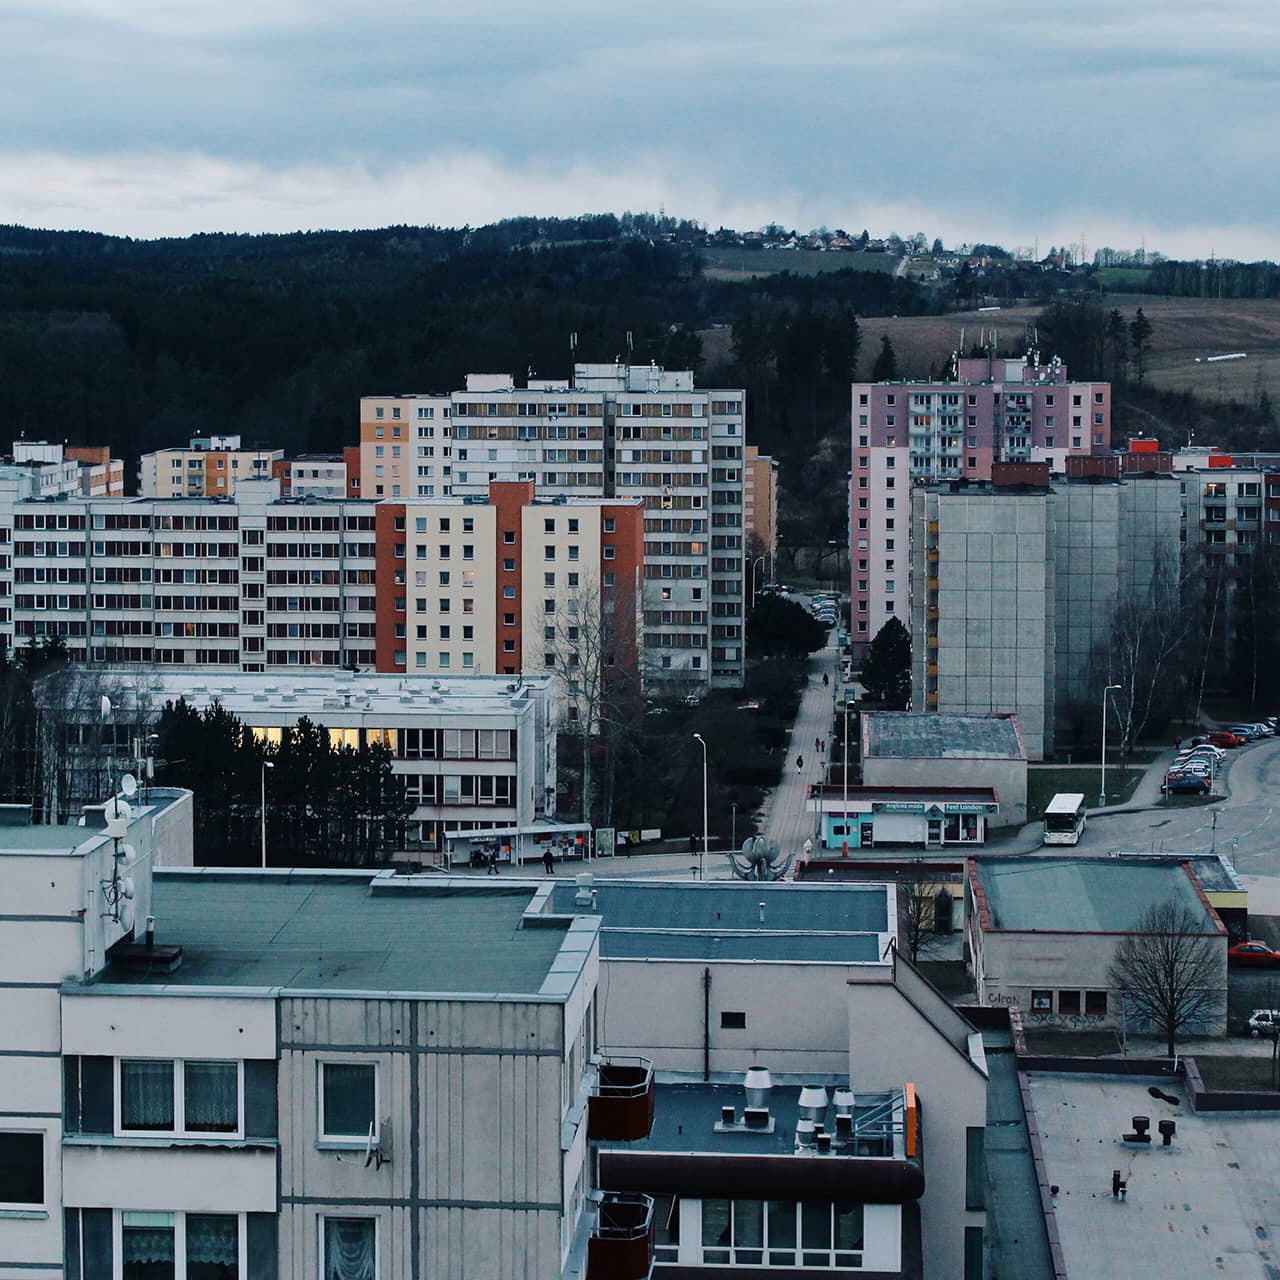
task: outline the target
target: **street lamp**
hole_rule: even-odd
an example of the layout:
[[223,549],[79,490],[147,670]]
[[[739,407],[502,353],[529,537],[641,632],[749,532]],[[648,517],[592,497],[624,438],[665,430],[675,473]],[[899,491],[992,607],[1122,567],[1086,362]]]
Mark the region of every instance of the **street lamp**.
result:
[[763,565],[766,559],[766,555],[761,555],[752,562],[751,571],[751,608],[754,612],[756,597],[756,570],[758,565]]
[[1105,686],[1102,697],[1102,733],[1101,756],[1100,790],[1099,807],[1103,808],[1106,804],[1105,779],[1106,759],[1107,696],[1111,691],[1120,689],[1122,685],[1117,684]]
[[709,826],[708,807],[708,778],[707,745],[701,734],[695,732],[692,737],[700,743],[702,749],[703,765],[703,838],[701,856],[699,860],[699,880],[705,880],[705,867],[709,841],[708,830]]
[[263,760],[261,771],[261,864],[263,869],[267,868],[267,831],[265,782],[266,770],[274,768],[274,763]]

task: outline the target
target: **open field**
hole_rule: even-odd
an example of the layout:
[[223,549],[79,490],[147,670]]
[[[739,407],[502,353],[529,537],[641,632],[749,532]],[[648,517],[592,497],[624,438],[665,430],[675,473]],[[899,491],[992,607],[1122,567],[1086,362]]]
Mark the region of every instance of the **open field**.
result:
[[712,279],[740,281],[784,271],[805,275],[848,269],[863,271],[892,272],[900,261],[895,255],[886,253],[841,252],[823,252],[811,250],[753,250],[731,246],[704,249],[705,274]]
[[[1251,299],[1159,298],[1140,295],[1110,294],[1104,301],[1104,306],[1117,308],[1129,319],[1140,305],[1153,326],[1153,347],[1147,375],[1153,386],[1176,391],[1190,390],[1206,399],[1234,399],[1248,403],[1255,399],[1259,382],[1275,398],[1280,392],[1280,301]],[[1204,357],[1237,352],[1247,352],[1247,359],[1205,364]]]

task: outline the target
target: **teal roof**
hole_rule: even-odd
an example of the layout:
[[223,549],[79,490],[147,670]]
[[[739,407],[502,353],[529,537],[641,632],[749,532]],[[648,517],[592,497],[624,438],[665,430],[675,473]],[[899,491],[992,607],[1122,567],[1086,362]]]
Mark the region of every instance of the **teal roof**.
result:
[[100,982],[388,993],[537,994],[542,988],[567,938],[568,919],[522,929],[521,919],[535,892],[528,886],[435,887],[409,882],[373,882],[373,873],[349,874],[218,872],[155,873],[152,901],[157,943],[183,947],[183,963],[173,974],[154,975],[130,965],[112,964]]
[[985,894],[991,928],[1018,931],[1086,932],[1128,932],[1144,909],[1171,897],[1203,918],[1206,933],[1220,930],[1182,864],[1170,861],[1149,865],[1100,857],[1053,858],[1032,857],[981,859],[975,861],[977,878]]

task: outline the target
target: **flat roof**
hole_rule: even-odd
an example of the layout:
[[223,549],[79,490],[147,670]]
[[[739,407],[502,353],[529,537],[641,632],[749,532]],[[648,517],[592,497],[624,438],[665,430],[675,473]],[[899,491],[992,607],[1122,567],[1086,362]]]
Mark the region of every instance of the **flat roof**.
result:
[[851,785],[846,789],[839,782],[812,784],[809,790],[813,798],[842,799],[846,792],[850,799],[890,802],[907,800],[922,801],[936,798],[945,803],[980,803],[994,805],[998,804],[995,788],[988,787],[939,787]]
[[106,684],[121,688],[126,702],[136,688],[144,692],[158,709],[166,701],[182,698],[200,709],[216,700],[228,711],[253,726],[273,718],[292,724],[304,715],[321,721],[372,715],[504,715],[528,705],[529,697],[550,696],[553,677],[517,677],[489,675],[446,677],[396,674],[308,673],[304,675],[139,668],[104,668],[99,673]]
[[[877,936],[890,928],[887,886],[883,883],[834,887],[788,883],[676,882],[632,881],[611,879],[594,881],[595,905],[588,907],[575,905],[576,887],[572,882],[557,883],[553,888],[551,910],[560,914],[585,911],[603,917],[602,947],[607,949],[609,934],[631,930],[643,933],[721,936],[734,933],[756,941],[783,934],[799,945],[816,936],[827,938],[834,934]],[[759,904],[764,903],[763,921]]]
[[1144,909],[1171,897],[1203,919],[1205,932],[1219,932],[1221,928],[1202,899],[1185,867],[1178,861],[1145,862],[1092,856],[1044,858],[1043,856],[975,859],[972,867],[986,899],[985,928],[1018,931],[1085,932],[1128,932]]
[[680,933],[605,928],[601,934],[601,956],[615,959],[648,959],[738,962],[793,962],[847,964],[880,962],[879,934],[826,934],[767,932],[760,934]]
[[919,712],[864,712],[861,719],[863,758],[992,759],[1026,760],[1025,750],[1014,717],[1009,714],[962,714]]
[[526,885],[438,885],[384,874],[202,870],[154,873],[152,897],[157,943],[183,947],[182,965],[171,974],[151,975],[115,961],[101,976],[100,983],[338,991],[537,995],[567,939],[568,921],[522,929],[522,917],[537,888]]
[[1211,853],[1190,853],[1180,854],[1168,852],[1154,853],[1147,851],[1114,851],[1108,857],[1130,859],[1141,862],[1189,862],[1202,888],[1208,893],[1247,893],[1247,887],[1223,854]]
[[[108,838],[104,827],[70,824],[0,825],[0,854],[47,853],[73,853],[85,846],[96,844]],[[148,815],[155,815],[188,794],[184,789],[152,786],[148,790],[145,802],[139,794],[129,802],[132,823]]]
[[[719,1073],[709,1082],[669,1082],[659,1079],[653,1128],[648,1138],[626,1144],[626,1151],[649,1152],[707,1152],[719,1154],[794,1154],[801,1084],[773,1084],[767,1104],[774,1123],[772,1132],[741,1129],[717,1133],[722,1107],[734,1106],[740,1119],[746,1100],[742,1077]],[[855,1093],[854,1114],[872,1111],[893,1095],[879,1091]],[[834,1087],[848,1087],[848,1078],[820,1074],[806,1078],[806,1083],[826,1087],[829,1099]],[[829,1105],[825,1122],[827,1132],[835,1133],[834,1106]]]
[[[1038,1122],[1046,1180],[1058,1187],[1054,1208],[1067,1274],[1075,1276],[1221,1277],[1225,1280],[1251,1280],[1277,1272],[1270,1263],[1280,1231],[1280,1154],[1275,1118],[1193,1112],[1178,1080],[1030,1072],[1029,1089]],[[1120,1135],[1131,1130],[1133,1115],[1147,1115],[1153,1139],[1151,1145],[1124,1144]],[[1169,1147],[1164,1147],[1156,1126],[1163,1119],[1173,1120],[1177,1129]],[[1127,1183],[1124,1201],[1111,1197],[1112,1171],[1118,1169]],[[1149,1092],[1153,1086],[1180,1101],[1170,1104]]]

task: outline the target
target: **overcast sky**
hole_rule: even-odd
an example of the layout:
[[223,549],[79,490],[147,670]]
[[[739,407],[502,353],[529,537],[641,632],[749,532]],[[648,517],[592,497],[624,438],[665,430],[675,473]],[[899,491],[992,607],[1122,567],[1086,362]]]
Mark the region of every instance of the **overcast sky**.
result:
[[818,226],[1030,244],[1139,245],[1180,256],[1280,257],[1280,6],[1267,0],[1071,0],[1055,7],[1005,0],[895,0],[895,4],[684,0],[437,3],[417,0],[0,0],[0,221],[147,236],[413,223],[476,224],[506,216],[651,209],[746,229],[774,220],[803,229]]

